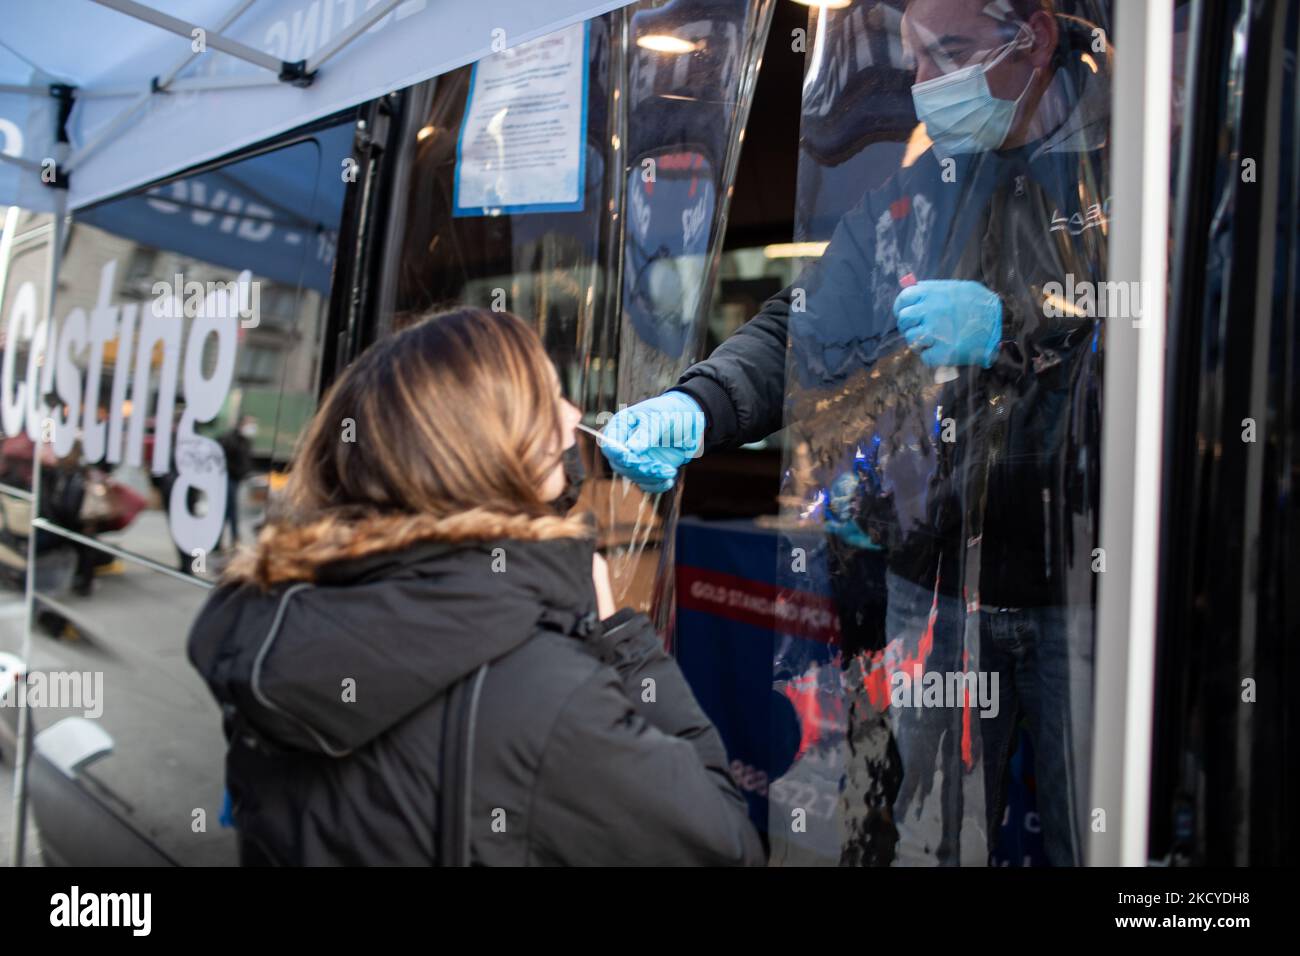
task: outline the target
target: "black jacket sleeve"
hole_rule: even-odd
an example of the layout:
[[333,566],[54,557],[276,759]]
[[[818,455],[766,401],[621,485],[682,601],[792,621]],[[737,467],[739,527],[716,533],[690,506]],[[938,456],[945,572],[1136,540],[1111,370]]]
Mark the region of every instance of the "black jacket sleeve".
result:
[[764,854],[743,798],[730,777],[723,741],[699,706],[675,662],[664,651],[647,617],[621,612],[606,623],[605,633],[592,639],[592,650],[605,662],[572,694],[549,737],[534,802],[535,860],[573,865],[763,865]]
[[793,284],[765,302],[759,313],[725,341],[705,360],[688,368],[674,389],[687,394],[699,403],[706,416],[704,452],[733,447],[763,438],[783,427],[788,326]]

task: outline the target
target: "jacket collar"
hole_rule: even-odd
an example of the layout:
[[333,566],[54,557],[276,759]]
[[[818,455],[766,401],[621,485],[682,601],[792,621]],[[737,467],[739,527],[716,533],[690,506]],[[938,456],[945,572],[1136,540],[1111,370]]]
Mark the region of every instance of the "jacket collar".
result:
[[223,583],[252,583],[265,590],[276,585],[294,582],[316,582],[327,567],[332,580],[363,574],[445,552],[450,547],[493,541],[527,542],[591,537],[591,526],[579,517],[508,515],[481,509],[472,510],[442,517],[417,513],[362,513],[338,511],[315,515],[307,519],[273,521],[263,529],[253,550],[239,554],[224,575]]
[[[307,536],[272,535],[264,567],[278,577],[276,585],[263,589],[250,580],[216,589],[190,632],[189,656],[220,702],[238,711],[244,724],[274,745],[338,756],[366,743],[448,690],[459,680],[526,643],[540,628],[586,638],[598,625],[591,577],[593,539],[542,533],[543,524],[531,539],[453,540],[418,536],[398,549],[391,545],[406,536],[398,532],[380,540],[383,547],[363,547],[359,527],[332,531],[328,548]],[[307,541],[303,553],[285,557],[279,546],[288,541]],[[339,689],[344,678],[361,691],[344,701]],[[387,523],[366,525],[369,532],[394,531]],[[311,574],[310,580],[293,579],[289,573]]]

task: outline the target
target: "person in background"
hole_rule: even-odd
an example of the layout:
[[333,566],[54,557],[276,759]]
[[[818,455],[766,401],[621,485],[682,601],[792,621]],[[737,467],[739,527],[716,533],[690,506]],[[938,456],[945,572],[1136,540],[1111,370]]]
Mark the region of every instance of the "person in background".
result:
[[235,426],[219,438],[219,443],[225,454],[228,483],[225,512],[225,524],[230,528],[232,548],[239,546],[239,493],[242,482],[253,470],[253,442],[258,430],[257,420],[253,416],[243,415]]
[[[150,482],[158,493],[160,505],[170,528],[172,507],[171,501],[173,488],[179,477],[179,465],[175,449],[168,459],[168,470],[159,476],[150,472]],[[196,574],[195,556],[187,553],[173,543],[177,557],[177,569],[184,574]],[[151,418],[147,420],[148,431],[145,438],[144,460],[151,461],[158,427],[156,420]],[[199,498],[199,491],[191,486],[187,494],[186,507],[192,514]],[[183,408],[176,408],[173,412],[173,418],[170,426],[173,436],[177,434],[183,414]]]
[[[346,370],[319,407],[291,470],[281,512],[270,517],[253,549],[237,556],[197,617],[188,640],[189,656],[222,708],[227,741],[226,781],[243,864],[318,865],[720,865],[763,864],[764,853],[720,739],[645,614],[615,608],[606,565],[596,552],[586,517],[566,515],[566,456],[582,414],[562,397],[559,379],[535,332],[515,315],[466,308],[428,318],[375,344]],[[343,437],[342,422],[354,424],[354,440]]]

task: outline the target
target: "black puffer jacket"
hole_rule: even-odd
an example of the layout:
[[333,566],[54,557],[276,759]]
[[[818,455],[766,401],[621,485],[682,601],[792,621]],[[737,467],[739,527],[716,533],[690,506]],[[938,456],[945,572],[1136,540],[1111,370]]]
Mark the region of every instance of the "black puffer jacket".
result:
[[[545,520],[516,526],[517,535],[490,541],[448,540],[444,524],[413,517],[399,527],[343,526],[285,538],[278,561],[259,565],[260,583],[227,584],[214,592],[192,628],[188,653],[226,713],[227,775],[244,864],[427,864],[450,861],[494,865],[761,864],[764,857],[743,798],[731,780],[722,742],[645,617],[626,610],[600,623],[591,580],[592,544],[583,538],[548,536]],[[468,789],[468,803],[443,798],[444,777]],[[463,825],[464,842],[443,838]],[[380,540],[398,550],[372,553]]]

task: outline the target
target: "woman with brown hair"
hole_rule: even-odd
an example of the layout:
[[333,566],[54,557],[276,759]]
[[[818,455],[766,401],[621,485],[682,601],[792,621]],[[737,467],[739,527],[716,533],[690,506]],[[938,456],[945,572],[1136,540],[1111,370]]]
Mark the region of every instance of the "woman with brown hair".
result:
[[574,446],[579,411],[561,397],[559,381],[534,331],[513,315],[463,309],[433,316],[376,344],[342,374],[312,421],[289,478],[285,512],[267,523],[254,549],[240,556],[202,610],[189,637],[189,656],[222,706],[227,740],[227,781],[244,864],[761,864],[762,848],[729,772],[723,744],[644,615],[614,610],[607,574],[584,520],[558,515],[554,502],[565,490],[564,452]]

